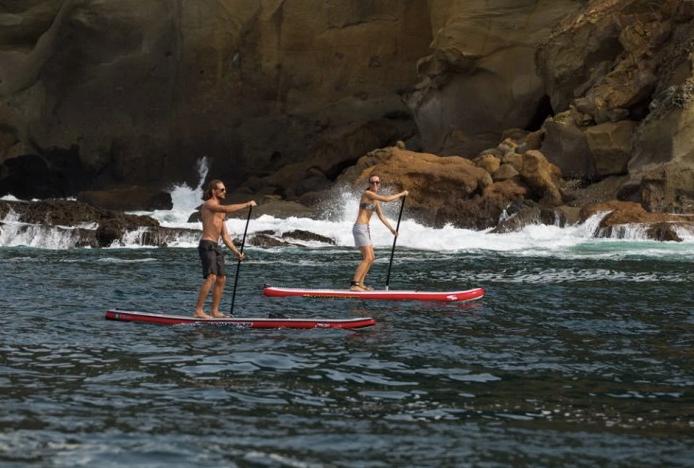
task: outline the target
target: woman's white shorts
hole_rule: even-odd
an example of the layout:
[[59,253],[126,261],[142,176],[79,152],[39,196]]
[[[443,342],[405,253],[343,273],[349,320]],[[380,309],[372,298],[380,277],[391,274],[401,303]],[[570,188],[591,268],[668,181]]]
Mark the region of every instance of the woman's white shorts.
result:
[[368,224],[354,224],[353,229],[353,234],[356,247],[362,247],[372,245],[369,226]]

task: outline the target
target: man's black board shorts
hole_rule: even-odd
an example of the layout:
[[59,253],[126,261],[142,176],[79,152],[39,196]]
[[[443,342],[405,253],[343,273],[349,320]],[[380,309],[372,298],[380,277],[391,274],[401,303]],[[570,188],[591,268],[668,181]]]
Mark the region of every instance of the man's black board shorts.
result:
[[210,274],[214,274],[218,276],[225,276],[224,265],[224,254],[220,246],[215,242],[207,240],[201,240],[198,247],[198,250],[202,265],[202,270],[203,278],[207,278]]

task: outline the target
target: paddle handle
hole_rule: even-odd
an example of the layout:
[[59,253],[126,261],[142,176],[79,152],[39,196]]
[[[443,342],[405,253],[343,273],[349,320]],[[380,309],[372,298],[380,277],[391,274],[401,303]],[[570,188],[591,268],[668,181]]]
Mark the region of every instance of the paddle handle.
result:
[[391,271],[394,255],[396,244],[397,239],[399,232],[399,228],[402,215],[405,203],[406,196],[403,197],[401,205],[397,222],[396,233],[394,237],[393,242],[387,274],[385,289],[387,292],[389,289],[389,284]]
[[[232,295],[230,311],[230,315],[233,315],[234,306],[235,302],[235,298],[241,264],[241,259],[238,259],[237,266],[234,283]],[[250,206],[249,209],[240,249],[240,254],[243,255],[248,226],[250,221],[252,210],[252,206]]]

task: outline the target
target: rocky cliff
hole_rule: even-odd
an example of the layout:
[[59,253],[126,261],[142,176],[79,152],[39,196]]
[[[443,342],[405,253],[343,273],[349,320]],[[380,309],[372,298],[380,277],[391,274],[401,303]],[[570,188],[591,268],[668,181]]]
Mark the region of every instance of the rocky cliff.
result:
[[[0,3],[0,193],[10,192],[20,197],[74,194],[80,190],[122,185],[166,186],[169,182],[193,179],[194,162],[203,155],[210,157],[212,174],[234,184],[310,158],[331,160],[313,172],[321,178],[334,178],[348,163],[367,151],[416,130],[398,93],[416,80],[415,61],[427,53],[431,37],[427,4],[419,0],[348,1],[296,0],[194,0],[124,0],[116,2],[77,0],[35,0]],[[351,145],[352,154],[336,153],[335,145]]]

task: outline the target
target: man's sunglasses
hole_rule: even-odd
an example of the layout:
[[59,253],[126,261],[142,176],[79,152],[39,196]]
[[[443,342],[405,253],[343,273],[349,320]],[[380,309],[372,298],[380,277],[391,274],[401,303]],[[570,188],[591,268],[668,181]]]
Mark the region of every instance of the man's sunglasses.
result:
[[226,189],[224,188],[216,188],[217,191],[226,192]]

